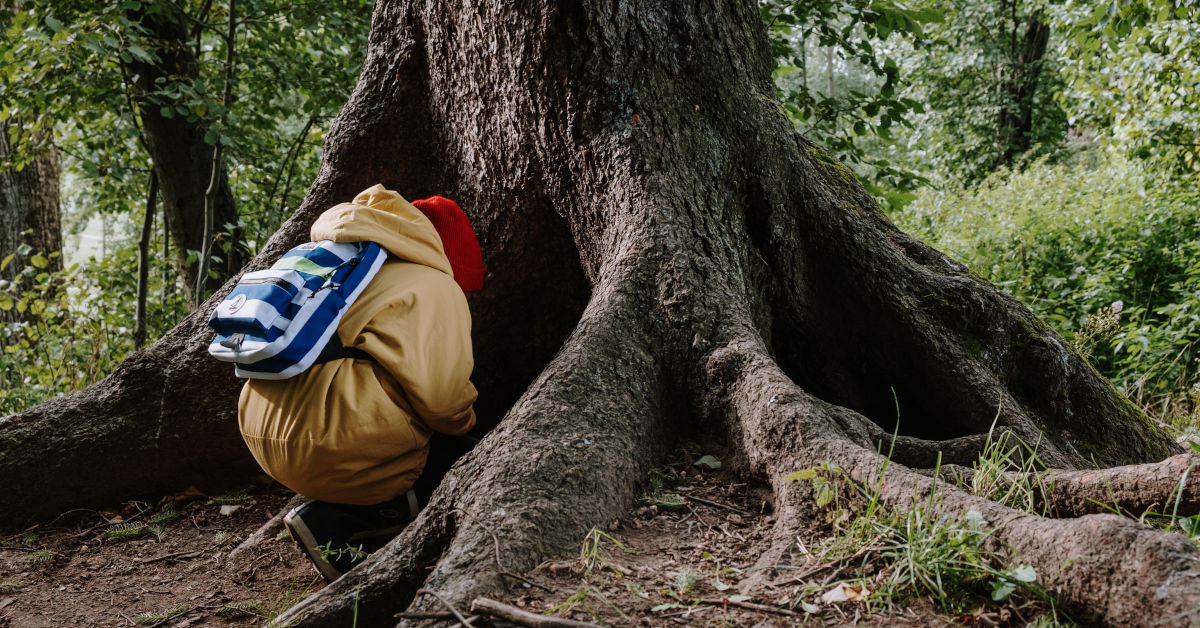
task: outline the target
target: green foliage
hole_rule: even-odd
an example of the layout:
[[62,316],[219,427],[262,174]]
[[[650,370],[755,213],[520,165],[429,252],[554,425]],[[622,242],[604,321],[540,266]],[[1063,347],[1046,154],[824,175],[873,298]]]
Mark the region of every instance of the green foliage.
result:
[[105,531],[105,537],[112,541],[119,542],[131,540],[137,538],[147,531],[147,525],[142,522],[124,522],[110,525]]
[[[21,312],[26,320],[0,323],[0,415],[18,412],[48,398],[85,387],[109,374],[134,349],[132,331],[136,301],[136,251],[124,247],[107,258],[53,273],[38,269],[36,255],[30,258],[31,263],[12,281],[0,280],[0,310]],[[151,272],[149,285],[147,326],[150,336],[156,337],[172,327],[187,311],[182,295],[174,289],[172,275],[164,285],[161,272]]]
[[580,552],[580,562],[583,568],[585,578],[593,572],[608,569],[619,576],[625,575],[612,561],[610,552],[605,546],[610,545],[627,552],[632,551],[617,539],[597,528],[592,528],[586,536]]
[[1068,86],[1059,96],[1059,101],[1072,112],[1071,123],[1093,129],[1101,139],[1134,156],[1154,159],[1160,163],[1173,163],[1179,173],[1200,173],[1200,93],[1193,87],[1200,83],[1200,4],[1170,0],[1122,0],[1098,4],[1077,2],[1054,5],[1053,12],[1056,27],[1065,33],[1058,51]]
[[1066,338],[1090,352],[1094,364],[1125,393],[1163,419],[1189,412],[1188,390],[1199,377],[1195,339],[1200,336],[1200,179],[1184,177],[1148,162],[1132,161],[1115,154],[1086,152],[1063,164],[1035,163],[1021,173],[998,172],[976,189],[954,186],[928,193],[893,217],[902,228],[921,237],[1022,300]]
[[[1066,114],[1053,97],[1062,85],[1052,47],[1040,58],[1023,58],[1025,37],[1030,21],[1045,22],[1043,0],[1014,0],[1010,2],[967,0],[935,0],[930,3],[944,10],[944,20],[927,28],[928,44],[920,49],[899,49],[892,52],[901,60],[900,71],[906,82],[905,97],[923,104],[923,111],[915,114],[902,137],[885,152],[893,161],[904,162],[936,183],[975,185],[1000,166],[1011,165],[1005,155],[1018,146],[1030,145],[1029,153],[1018,157],[1018,164],[1055,153],[1068,132]],[[1020,130],[1001,123],[1003,119],[1019,116],[1023,96],[1019,86],[1036,74],[1036,80],[1030,86],[1031,128],[1026,138]]]
[[921,179],[910,171],[879,156],[878,142],[892,142],[894,127],[910,126],[909,115],[923,111],[922,102],[901,95],[904,82],[898,63],[883,44],[890,39],[903,39],[918,47],[924,43],[924,25],[942,20],[942,10],[931,8],[915,10],[893,0],[821,0],[817,1],[765,0],[758,5],[768,28],[769,43],[776,61],[775,78],[785,110],[804,134],[853,167],[872,191],[912,189]]
[[971,492],[1018,510],[1045,515],[1045,505],[1039,497],[1053,491],[1053,477],[1038,458],[1036,445],[1030,446],[1013,432],[1006,430],[997,435],[993,428],[989,432],[983,451],[973,465],[974,471],[970,488]]
[[[354,83],[365,48],[371,0],[338,0],[317,5],[276,0],[242,0],[237,3],[233,103],[224,107],[227,4],[195,0],[129,0],[111,3],[58,0],[29,2],[26,9],[14,12],[0,41],[0,88],[7,96],[0,104],[0,120],[21,116],[24,127],[12,126],[19,164],[31,158],[38,131],[49,131],[63,155],[65,172],[80,178],[71,201],[91,212],[127,213],[140,194],[149,166],[140,108],[148,105],[167,118],[184,118],[207,129],[204,142],[224,145],[230,183],[249,232],[251,248],[269,236],[298,202],[306,181],[314,177],[326,123],[345,100]],[[148,17],[185,28],[193,42],[196,69],[168,68],[149,91],[139,86],[135,69],[141,64],[162,64],[168,43],[146,23]]]

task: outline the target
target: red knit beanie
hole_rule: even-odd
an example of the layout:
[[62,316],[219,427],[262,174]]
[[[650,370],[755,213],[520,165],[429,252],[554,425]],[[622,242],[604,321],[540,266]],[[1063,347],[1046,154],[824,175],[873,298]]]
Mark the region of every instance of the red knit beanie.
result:
[[468,217],[454,201],[440,196],[433,196],[426,199],[413,201],[412,205],[421,211],[432,223],[441,238],[444,250],[452,269],[454,278],[464,292],[474,291],[482,289],[485,270],[482,261],[481,249]]

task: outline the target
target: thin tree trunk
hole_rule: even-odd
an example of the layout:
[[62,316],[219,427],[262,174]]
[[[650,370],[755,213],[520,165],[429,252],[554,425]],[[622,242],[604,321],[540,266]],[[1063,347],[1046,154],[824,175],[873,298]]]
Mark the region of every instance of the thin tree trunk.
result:
[[147,303],[148,281],[153,220],[157,210],[158,183],[157,174],[152,170],[150,174],[149,188],[138,246],[138,267],[134,343],[136,349],[140,349],[145,345],[147,330]]
[[[204,194],[204,217],[199,264],[193,298],[193,303],[197,308],[205,298],[210,260],[212,254],[216,196],[218,187],[218,174],[222,166],[223,140],[219,138],[213,146],[209,182]],[[218,127],[224,127],[232,97],[232,87],[235,75],[236,25],[235,0],[229,0],[228,25],[226,40],[225,78],[222,99],[223,112]],[[231,252],[240,246],[236,241],[229,246]]]

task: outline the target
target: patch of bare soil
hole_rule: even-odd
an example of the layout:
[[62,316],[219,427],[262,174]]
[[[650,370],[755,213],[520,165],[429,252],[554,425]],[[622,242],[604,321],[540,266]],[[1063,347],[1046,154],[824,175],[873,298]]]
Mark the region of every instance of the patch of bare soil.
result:
[[[908,626],[952,626],[952,619],[941,616],[928,600],[915,600],[902,610],[872,615],[860,600],[824,604],[814,613],[806,613],[802,605],[807,590],[831,588],[842,571],[814,569],[821,562],[817,556],[789,556],[787,564],[772,565],[777,578],[755,578],[756,562],[769,546],[769,534],[774,522],[767,485],[742,483],[726,471],[706,467],[720,460],[692,448],[670,465],[654,471],[644,488],[639,507],[604,529],[594,529],[581,546],[580,554],[548,562],[531,572],[509,578],[509,591],[495,600],[524,611],[610,626],[705,626],[765,628],[800,624],[838,626],[869,625]],[[832,529],[813,530],[799,545],[819,543]],[[455,609],[469,618],[469,609]],[[996,625],[986,619],[978,625]]]
[[[307,559],[286,535],[278,519],[294,495],[278,484],[262,484],[237,494],[210,496],[191,493],[170,497],[157,504],[129,502],[116,511],[74,511],[24,532],[0,538],[0,627],[86,626],[261,626],[325,585]],[[795,624],[921,626],[948,625],[929,602],[919,600],[903,611],[873,616],[860,600],[825,604],[815,613],[806,613],[801,602],[814,585],[828,589],[838,570],[813,570],[817,557],[793,554],[772,569],[778,576],[748,587],[758,559],[768,548],[773,519],[766,486],[742,483],[694,448],[650,475],[638,505],[621,520],[590,533],[577,554],[546,563],[528,573],[508,576],[509,589],[496,595],[496,601],[529,612],[613,626],[786,626]],[[814,530],[798,546],[817,544],[831,530]],[[449,610],[437,625],[458,625]],[[497,618],[492,625],[512,626]],[[454,609],[470,617],[470,608]]]
[[63,626],[248,626],[261,624],[324,585],[292,540],[275,536],[280,529],[230,558],[231,551],[283,509],[292,494],[281,486],[266,483],[236,494],[211,496],[189,493],[165,499],[159,504],[131,502],[112,512],[74,511],[20,533],[0,538],[0,626],[24,627]]

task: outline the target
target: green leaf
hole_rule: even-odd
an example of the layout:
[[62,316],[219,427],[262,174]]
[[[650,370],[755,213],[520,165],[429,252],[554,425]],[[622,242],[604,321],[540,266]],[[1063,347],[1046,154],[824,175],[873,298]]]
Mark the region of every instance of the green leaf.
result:
[[1012,571],[1012,576],[1019,581],[1027,583],[1035,582],[1037,578],[1037,574],[1036,570],[1032,565],[1022,564]]
[[49,15],[45,17],[45,24],[55,33],[61,32],[65,28],[63,24],[57,19]]
[[129,52],[140,61],[147,63],[153,63],[153,56],[143,48],[135,44],[133,44],[128,47]]
[[11,311],[14,305],[14,302],[10,294],[4,293],[0,293],[0,311]]
[[[0,271],[3,271],[12,261],[15,257],[16,253],[12,253],[5,257],[0,263]],[[1195,443],[1192,444],[1195,446]]]
[[817,471],[813,468],[800,470],[784,476],[783,479],[787,481],[804,480],[809,480],[817,477]]
[[1006,600],[1016,589],[1016,585],[1005,580],[998,580],[992,582],[993,591],[991,596],[993,601],[1000,602]]
[[49,264],[49,260],[45,257],[39,254],[33,256],[30,261],[35,267],[39,269],[43,269],[47,268]]

